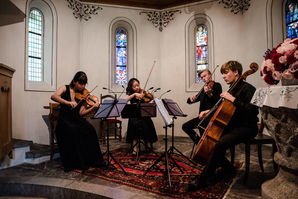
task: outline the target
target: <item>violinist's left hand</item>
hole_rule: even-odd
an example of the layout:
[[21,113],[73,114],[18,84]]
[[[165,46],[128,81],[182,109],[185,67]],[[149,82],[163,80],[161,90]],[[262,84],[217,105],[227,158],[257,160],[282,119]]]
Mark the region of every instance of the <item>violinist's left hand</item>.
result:
[[236,98],[228,92],[224,92],[220,94],[220,98],[221,97],[232,102],[234,102]]
[[95,105],[92,106],[92,108],[98,108],[100,105],[99,101],[95,101],[97,102],[93,104]]

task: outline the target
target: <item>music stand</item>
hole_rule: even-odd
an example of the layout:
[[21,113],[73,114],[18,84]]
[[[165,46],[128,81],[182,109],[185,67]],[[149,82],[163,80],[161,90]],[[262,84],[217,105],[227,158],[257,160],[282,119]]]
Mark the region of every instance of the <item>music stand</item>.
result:
[[[126,99],[118,99],[120,100],[114,99],[110,99],[108,100],[104,100],[100,107],[94,116],[94,118],[100,118],[104,120],[108,118],[117,117],[119,117],[121,112],[125,106],[128,100]],[[108,166],[110,165],[110,158],[114,160],[115,163],[119,165],[119,166],[125,174],[127,174],[123,167],[120,164],[114,157],[110,151],[109,146],[109,134],[107,131],[107,150],[103,155],[107,154]],[[109,125],[108,122],[107,125]]]
[[[121,113],[121,117],[124,118],[135,118],[152,117],[156,117],[156,107],[155,103],[137,103],[135,104],[126,104],[126,105]],[[148,147],[141,138],[141,135],[139,131],[137,134],[137,142],[133,145],[131,145],[130,149],[128,152],[128,153],[132,152],[134,147],[137,146],[138,148],[137,154],[136,156],[138,161],[139,156],[140,151],[141,153],[141,144],[143,144],[143,145],[148,152]],[[156,152],[151,151],[154,153]]]
[[187,115],[183,113],[178,104],[171,99],[165,99],[167,98],[163,99],[162,100],[162,101],[165,107],[169,114],[169,115],[173,116],[172,129],[172,145],[169,150],[170,153],[173,154],[175,149],[181,156],[182,156],[188,160],[190,162],[195,165],[197,164],[191,160],[191,159],[186,156],[174,146],[174,120],[178,118],[176,117],[186,117]]
[[166,109],[160,99],[155,98],[154,100],[158,108],[158,109],[162,116],[164,120],[165,126],[163,127],[165,130],[165,139],[164,137],[165,143],[165,149],[161,156],[148,168],[144,174],[145,175],[158,163],[164,158],[165,160],[165,175],[167,175],[170,187],[172,186],[171,183],[169,165],[169,161],[168,163],[169,158],[170,158],[177,168],[183,173],[184,173],[181,168],[176,162],[176,161],[169,152],[168,147],[168,142],[167,131],[168,127],[172,127],[173,121],[172,121],[169,119],[170,117]]

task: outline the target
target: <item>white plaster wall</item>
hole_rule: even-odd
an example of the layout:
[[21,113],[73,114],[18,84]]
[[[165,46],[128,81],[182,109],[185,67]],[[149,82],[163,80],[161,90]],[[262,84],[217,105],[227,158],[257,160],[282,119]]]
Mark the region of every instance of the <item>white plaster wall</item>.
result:
[[[48,144],[49,142],[49,135],[47,127],[45,123],[42,119],[42,115],[48,114],[49,110],[45,110],[43,106],[48,105],[50,101],[50,96],[53,92],[40,92],[24,91],[25,46],[25,22],[23,22],[0,27],[0,42],[1,46],[0,53],[0,58],[1,62],[16,69],[13,79],[12,100],[12,129],[13,137],[23,139],[32,140],[37,143]],[[79,64],[79,22],[73,18],[72,11],[67,6],[66,1],[56,0],[52,0],[57,12],[58,17],[57,48],[57,85],[67,84],[71,79]],[[27,0],[11,0],[15,5],[25,13]]]
[[[162,89],[157,95],[169,89],[173,90],[165,96],[176,101],[188,117],[175,120],[175,135],[185,136],[181,129],[182,123],[196,116],[198,111],[198,104],[190,105],[186,104],[186,98],[197,93],[186,92],[185,87],[186,68],[185,45],[185,24],[193,15],[200,14],[208,15],[212,21],[214,30],[214,63],[220,65],[231,59],[235,59],[241,62],[246,70],[251,62],[261,63],[268,44],[268,21],[266,11],[268,9],[267,0],[252,0],[249,10],[242,15],[233,14],[215,1],[208,1],[182,9],[182,14],[175,14],[175,18],[161,33],[148,21],[146,15],[139,15],[140,9],[124,8],[112,6],[102,6],[104,10],[99,10],[97,15],[93,16],[89,21],[80,21],[72,16],[72,10],[67,7],[67,1],[51,0],[56,8],[58,17],[57,48],[57,86],[68,84],[76,71],[81,70],[85,71],[89,78],[88,88],[92,89],[96,84],[100,87],[94,92],[98,95],[106,92],[100,88],[108,86],[109,48],[109,28],[111,21],[117,17],[125,17],[132,21],[136,27],[137,57],[136,77],[141,81],[143,87],[154,60],[157,61],[148,84],[147,88],[154,86]],[[31,140],[38,143],[48,144],[48,130],[41,116],[48,113],[48,109],[44,111],[43,106],[49,104],[51,92],[38,92],[24,91],[25,22],[0,27],[0,61],[16,69],[13,81],[13,137]],[[265,86],[258,73],[248,77],[248,81],[257,87]],[[282,31],[275,26],[270,31],[274,32],[273,43],[282,42]],[[158,133],[164,134],[162,118],[159,116],[153,119]],[[25,10],[26,0],[21,0],[12,0],[21,10]],[[218,69],[215,75],[216,80],[221,82],[224,90],[228,89],[221,77]],[[123,135],[126,131],[126,119],[124,122]],[[282,10],[278,6],[274,5],[275,11]],[[282,19],[274,17],[275,22]]]

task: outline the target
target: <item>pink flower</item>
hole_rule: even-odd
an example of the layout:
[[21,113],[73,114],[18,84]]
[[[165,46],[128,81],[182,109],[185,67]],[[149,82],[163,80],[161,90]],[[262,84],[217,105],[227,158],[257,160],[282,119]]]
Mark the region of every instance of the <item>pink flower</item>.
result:
[[279,71],[274,71],[272,74],[273,79],[276,80],[280,80],[282,77],[282,73],[278,72]]
[[287,56],[281,56],[280,58],[279,56],[279,61],[281,64],[285,64],[287,61]]
[[282,74],[282,77],[286,79],[293,79],[294,76],[293,75],[287,68]]
[[296,39],[287,39],[276,47],[271,50],[272,51],[268,50],[266,52],[265,59],[262,64],[261,76],[262,76],[265,82],[272,85],[273,84],[277,84],[281,78],[291,79],[292,78],[298,78],[298,38],[294,38]]
[[296,50],[293,55],[297,60],[298,58],[298,50]]
[[289,66],[289,71],[292,73],[294,73],[298,71],[298,61],[295,62]]

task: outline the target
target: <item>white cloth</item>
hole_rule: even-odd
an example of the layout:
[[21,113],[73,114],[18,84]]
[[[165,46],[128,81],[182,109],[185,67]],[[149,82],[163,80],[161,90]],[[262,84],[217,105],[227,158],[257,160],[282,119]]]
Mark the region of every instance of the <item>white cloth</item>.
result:
[[298,109],[298,85],[293,85],[295,86],[274,86],[263,88],[258,88],[255,93],[251,101],[251,103],[259,107],[265,106],[274,107],[272,108],[284,107],[294,109]]

